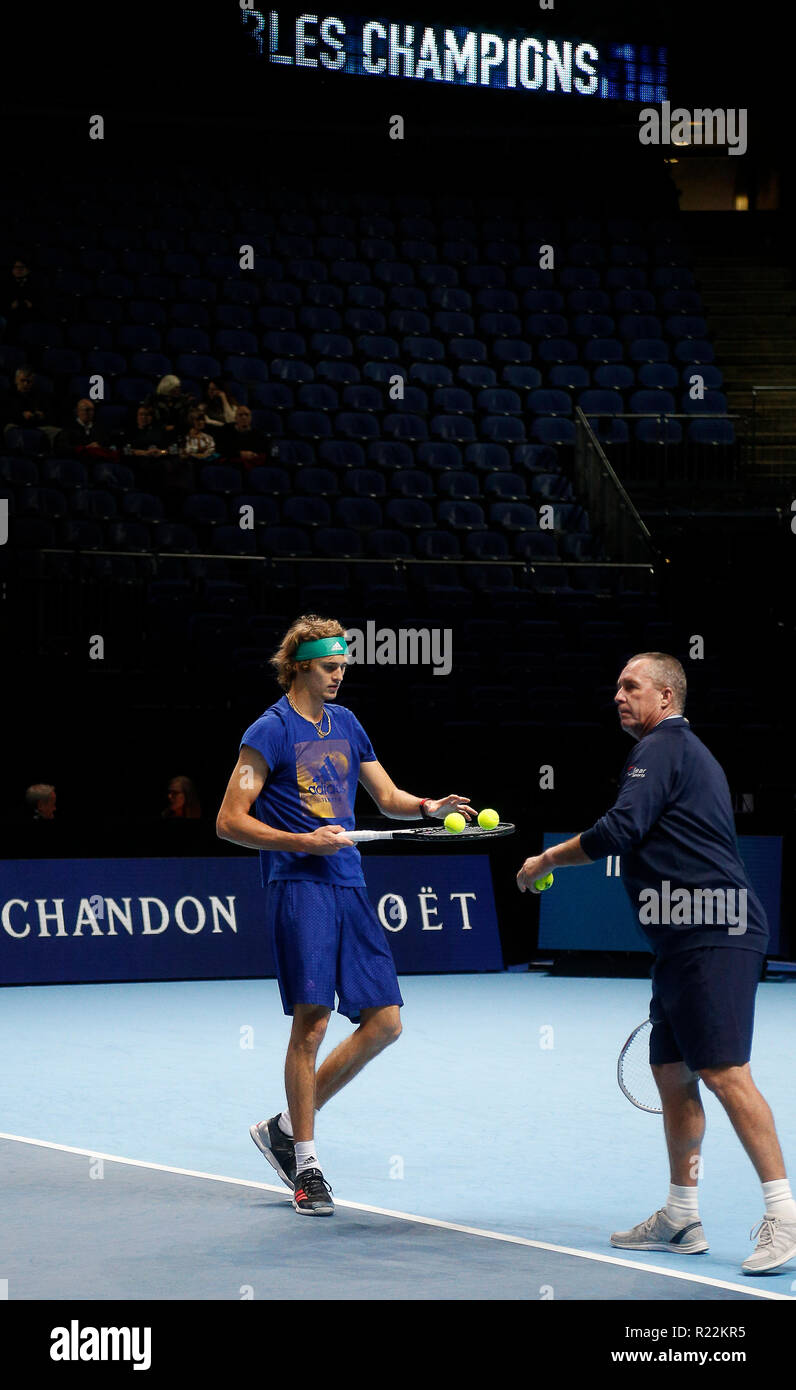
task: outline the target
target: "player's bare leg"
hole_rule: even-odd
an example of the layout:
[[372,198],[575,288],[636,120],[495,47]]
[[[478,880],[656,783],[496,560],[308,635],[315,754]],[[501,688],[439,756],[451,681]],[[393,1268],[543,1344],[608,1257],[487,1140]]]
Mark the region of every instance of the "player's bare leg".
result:
[[314,1136],[314,1113],[318,1105],[316,1097],[316,1063],[317,1053],[325,1035],[331,1010],[316,1005],[295,1004],[292,1028],[285,1063],[285,1085],[294,1142],[310,1142]]
[[698,1080],[683,1062],[651,1065],[661,1099],[664,1127],[670,1165],[670,1182],[684,1187],[697,1185],[699,1165],[698,1160],[705,1131],[705,1115],[699,1093]]
[[739,1066],[732,1066],[702,1069],[699,1074],[706,1086],[719,1099],[754,1166],[761,1182],[775,1181],[787,1177],[771,1109],[752,1079],[749,1063]]
[[[315,1077],[315,1108],[319,1109],[348,1083],[370,1061],[399,1037],[402,1030],[398,1005],[362,1009],[359,1026],[325,1058]],[[291,1107],[291,1119],[296,1133],[296,1121]]]

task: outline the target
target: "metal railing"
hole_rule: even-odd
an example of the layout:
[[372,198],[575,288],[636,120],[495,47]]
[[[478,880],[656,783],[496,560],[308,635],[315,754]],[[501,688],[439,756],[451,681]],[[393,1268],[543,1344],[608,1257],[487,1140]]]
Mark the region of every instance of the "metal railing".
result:
[[610,462],[588,419],[580,407],[575,407],[575,431],[574,479],[576,490],[589,515],[591,529],[612,560],[624,563],[652,563],[658,556],[648,529]]

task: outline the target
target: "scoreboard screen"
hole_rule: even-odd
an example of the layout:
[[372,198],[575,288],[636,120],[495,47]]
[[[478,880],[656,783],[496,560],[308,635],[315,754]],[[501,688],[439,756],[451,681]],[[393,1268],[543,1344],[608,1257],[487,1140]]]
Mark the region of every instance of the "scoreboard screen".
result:
[[661,103],[668,97],[667,50],[662,45],[604,41],[593,36],[551,36],[524,30],[465,26],[455,23],[417,22],[370,15],[303,13],[258,9],[241,0],[241,18],[260,56],[270,64],[371,78],[392,78],[455,86],[630,102]]

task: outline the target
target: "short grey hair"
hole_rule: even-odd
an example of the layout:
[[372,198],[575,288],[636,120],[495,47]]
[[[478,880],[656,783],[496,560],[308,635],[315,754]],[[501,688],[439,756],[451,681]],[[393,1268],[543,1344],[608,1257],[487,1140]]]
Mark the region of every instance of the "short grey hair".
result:
[[667,653],[649,651],[639,653],[629,658],[626,665],[642,660],[647,663],[649,677],[659,690],[667,686],[673,690],[676,713],[683,713],[686,704],[687,682],[684,668],[678,659]]

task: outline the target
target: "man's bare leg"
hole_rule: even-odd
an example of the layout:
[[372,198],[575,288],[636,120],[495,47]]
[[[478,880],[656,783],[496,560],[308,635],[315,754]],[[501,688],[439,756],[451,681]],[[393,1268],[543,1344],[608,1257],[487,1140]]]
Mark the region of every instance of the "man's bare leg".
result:
[[684,1187],[697,1186],[699,1169],[699,1158],[705,1130],[705,1115],[699,1094],[698,1080],[683,1062],[651,1066],[661,1096],[665,1136],[669,1158],[671,1183]]
[[316,1059],[318,1050],[325,1035],[331,1010],[316,1005],[295,1004],[292,1028],[285,1063],[285,1085],[294,1142],[308,1142],[314,1139],[314,1112],[317,1107],[316,1092]]
[[780,1180],[787,1176],[771,1110],[752,1079],[749,1063],[739,1066],[728,1066],[702,1069],[699,1074],[707,1087],[720,1101],[729,1117],[734,1129],[751,1160],[761,1182]]
[[[320,1067],[315,1078],[315,1108],[319,1109],[338,1092],[376,1056],[399,1037],[402,1030],[399,1005],[392,1005],[362,1009],[360,1017],[360,1022],[355,1031],[335,1047]],[[295,1131],[295,1122],[291,1111],[291,1117]]]

